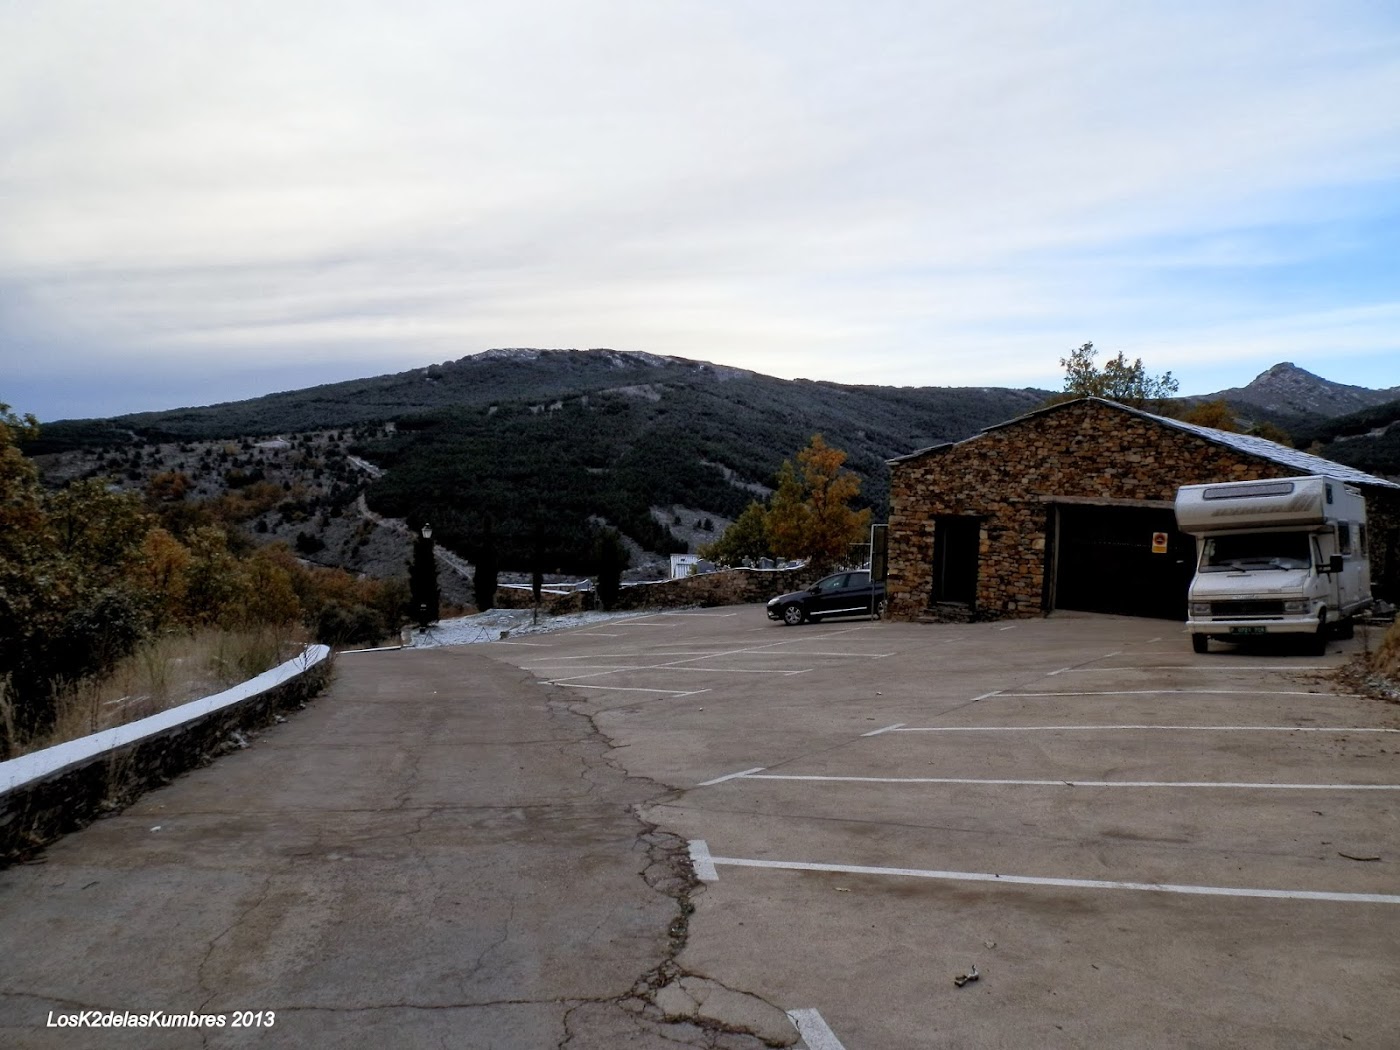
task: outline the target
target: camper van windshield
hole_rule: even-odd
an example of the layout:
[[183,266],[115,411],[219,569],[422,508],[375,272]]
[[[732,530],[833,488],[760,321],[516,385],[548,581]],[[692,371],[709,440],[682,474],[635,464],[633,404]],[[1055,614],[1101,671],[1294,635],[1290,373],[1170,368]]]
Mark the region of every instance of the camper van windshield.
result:
[[1205,542],[1200,569],[1205,572],[1253,569],[1300,569],[1310,567],[1310,555],[1308,534],[1299,532],[1282,533],[1252,533],[1208,538]]

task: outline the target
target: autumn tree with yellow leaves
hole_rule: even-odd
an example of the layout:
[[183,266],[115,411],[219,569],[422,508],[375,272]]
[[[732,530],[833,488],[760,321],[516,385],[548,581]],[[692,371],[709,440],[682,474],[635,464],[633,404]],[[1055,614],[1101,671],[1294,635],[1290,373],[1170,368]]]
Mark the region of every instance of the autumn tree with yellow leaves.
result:
[[701,555],[729,565],[752,559],[755,552],[763,548],[780,558],[807,558],[819,571],[846,560],[851,546],[865,541],[870,519],[870,509],[855,510],[851,505],[860,492],[860,477],[844,468],[847,452],[828,445],[820,433],[791,461],[785,461],[778,474],[778,485],[766,509],[754,502],[718,541],[700,550]]

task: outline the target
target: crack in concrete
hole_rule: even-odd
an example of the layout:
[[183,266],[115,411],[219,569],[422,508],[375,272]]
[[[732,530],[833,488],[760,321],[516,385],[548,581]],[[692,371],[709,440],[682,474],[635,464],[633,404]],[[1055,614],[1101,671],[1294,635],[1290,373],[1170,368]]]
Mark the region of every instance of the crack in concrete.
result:
[[[605,752],[600,759],[630,780],[643,781],[662,790],[657,796],[628,805],[628,811],[641,827],[633,841],[633,851],[643,851],[648,861],[638,874],[650,890],[672,898],[677,904],[677,913],[668,926],[668,939],[665,957],[657,966],[639,976],[630,991],[614,1000],[615,1004],[640,1015],[656,1014],[647,1018],[652,1033],[682,1045],[696,1046],[694,1042],[681,1042],[665,1036],[664,1025],[680,1023],[708,1033],[709,1045],[714,1046],[719,1033],[745,1035],[769,1044],[751,1030],[704,1017],[692,1016],[681,1022],[668,1021],[655,1006],[655,995],[658,990],[685,977],[694,977],[708,981],[734,994],[750,996],[782,1014],[781,1008],[761,997],[729,986],[706,975],[691,972],[677,961],[688,940],[690,916],[696,911],[691,895],[704,887],[694,874],[687,843],[683,838],[662,828],[642,815],[642,808],[655,805],[675,792],[645,777],[637,777],[617,767]],[[591,716],[584,715],[593,733],[601,740],[608,740]],[[565,1017],[566,1039],[558,1045],[564,1047],[574,1038],[568,1024],[572,1011]]]
[[232,922],[211,940],[195,971],[197,984],[200,990],[207,993],[196,1012],[203,1012],[218,993],[210,990],[206,982],[205,970],[219,944],[264,904],[270,893],[275,878],[275,874],[268,874],[264,879],[256,900],[237,915]]
[[485,965],[487,958],[498,950],[509,941],[512,927],[516,917],[517,909],[517,902],[512,899],[499,937],[480,952],[469,970],[458,978],[459,987],[465,995],[465,986],[467,981],[475,977]]
[[[646,863],[638,874],[649,890],[675,900],[677,913],[668,925],[665,955],[657,965],[637,976],[629,990],[611,998],[577,1000],[564,1016],[564,1035],[557,1047],[565,1048],[576,1036],[571,1025],[574,1012],[587,1004],[611,1004],[646,1022],[650,1032],[680,1046],[716,1045],[720,1034],[744,1036],[754,1040],[754,1045],[770,1045],[754,1032],[703,1017],[689,1018],[682,1022],[668,1021],[653,1001],[657,990],[686,976],[706,980],[736,995],[748,995],[782,1013],[782,1009],[756,995],[735,989],[700,974],[692,974],[676,961],[689,937],[689,920],[695,909],[690,895],[704,888],[694,874],[686,841],[642,816],[643,810],[679,798],[684,793],[648,777],[632,774],[613,755],[619,749],[597,723],[594,713],[573,700],[563,700],[559,687],[547,687],[558,697],[547,702],[551,717],[559,720],[580,719],[587,725],[588,737],[560,749],[561,758],[577,757],[580,764],[579,778],[587,781],[589,797],[606,784],[599,765],[627,782],[644,786],[642,797],[623,805],[639,826],[633,841],[633,850],[645,853]],[[666,1026],[678,1023],[705,1033],[706,1044],[675,1040],[664,1034]],[[531,674],[507,663],[524,680],[534,680]],[[602,749],[590,746],[595,741]]]

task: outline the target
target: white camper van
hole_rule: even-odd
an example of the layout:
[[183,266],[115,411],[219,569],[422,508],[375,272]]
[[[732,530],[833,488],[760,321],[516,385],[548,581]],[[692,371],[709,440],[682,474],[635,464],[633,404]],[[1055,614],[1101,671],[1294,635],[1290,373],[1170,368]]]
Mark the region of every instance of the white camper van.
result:
[[1321,655],[1331,631],[1349,636],[1353,616],[1372,604],[1364,500],[1359,490],[1329,477],[1303,477],[1180,487],[1174,503],[1178,529],[1197,538],[1197,570],[1190,586],[1187,627],[1196,653],[1208,652],[1209,639],[1234,640],[1260,635],[1293,634],[1303,635],[1310,651]]

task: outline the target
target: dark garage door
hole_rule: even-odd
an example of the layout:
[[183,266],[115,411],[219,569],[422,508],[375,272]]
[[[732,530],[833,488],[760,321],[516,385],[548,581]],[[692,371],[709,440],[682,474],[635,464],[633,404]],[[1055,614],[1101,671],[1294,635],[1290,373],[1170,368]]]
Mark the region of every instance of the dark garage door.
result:
[[[1194,569],[1194,539],[1177,531],[1174,514],[1170,508],[1145,508],[1059,504],[1056,508],[1056,559],[1054,608],[1185,620],[1187,591]],[[1153,553],[1153,533],[1165,533],[1168,539],[1167,553]]]

